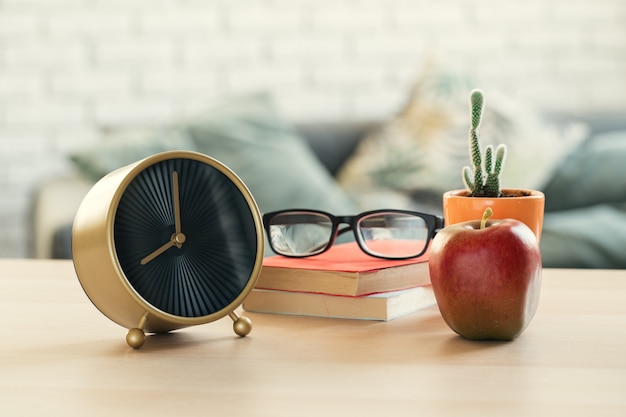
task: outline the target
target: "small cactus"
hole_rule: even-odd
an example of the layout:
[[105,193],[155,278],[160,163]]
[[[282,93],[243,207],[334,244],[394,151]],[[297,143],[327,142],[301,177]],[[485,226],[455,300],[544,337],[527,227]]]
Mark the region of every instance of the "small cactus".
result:
[[474,169],[473,176],[470,167],[464,167],[462,172],[464,183],[470,192],[469,197],[500,197],[501,195],[499,176],[503,167],[506,151],[506,146],[502,144],[498,146],[495,152],[495,162],[494,159],[494,150],[493,146],[489,145],[485,148],[484,157],[484,166],[483,166],[480,146],[477,131],[480,125],[483,111],[483,95],[481,90],[473,90],[470,97],[471,109],[471,125],[469,137],[470,141],[470,154]]

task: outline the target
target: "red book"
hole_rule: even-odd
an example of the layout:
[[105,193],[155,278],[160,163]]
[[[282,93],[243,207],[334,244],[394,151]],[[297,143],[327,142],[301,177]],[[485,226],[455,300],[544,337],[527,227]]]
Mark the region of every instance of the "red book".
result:
[[316,256],[304,258],[291,258],[278,255],[264,258],[262,269],[254,288],[275,290],[357,296],[383,292],[394,291],[430,284],[430,280],[427,261],[428,253],[416,258],[404,260],[387,260],[372,257],[362,252],[356,242],[333,245],[328,251]]

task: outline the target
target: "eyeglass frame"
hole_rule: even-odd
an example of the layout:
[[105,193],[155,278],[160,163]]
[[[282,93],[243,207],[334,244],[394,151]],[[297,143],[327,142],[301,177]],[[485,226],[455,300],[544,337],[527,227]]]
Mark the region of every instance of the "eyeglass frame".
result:
[[[324,211],[311,209],[301,209],[295,208],[275,211],[264,213],[262,216],[263,225],[268,238],[268,242],[271,250],[278,255],[293,258],[305,258],[319,255],[329,250],[335,243],[337,237],[351,229],[354,234],[355,240],[362,251],[366,254],[376,258],[390,260],[400,260],[416,258],[424,254],[430,245],[431,241],[434,237],[444,226],[444,218],[441,216],[409,210],[391,209],[382,209],[366,211],[355,215],[348,215],[336,216],[330,213]],[[398,257],[394,257],[374,254],[366,248],[358,234],[357,227],[359,220],[370,215],[379,213],[406,214],[422,218],[426,223],[428,232],[424,246],[421,252],[415,255]],[[277,252],[272,243],[270,227],[271,227],[270,221],[273,217],[290,212],[305,214],[315,214],[325,216],[332,221],[331,235],[329,240],[324,249],[319,252],[308,255],[287,255]],[[345,228],[339,229],[340,224],[348,224]]]

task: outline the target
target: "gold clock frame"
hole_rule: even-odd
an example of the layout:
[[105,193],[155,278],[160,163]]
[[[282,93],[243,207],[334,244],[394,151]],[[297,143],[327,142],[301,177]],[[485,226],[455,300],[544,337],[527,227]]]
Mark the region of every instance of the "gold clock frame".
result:
[[[83,289],[93,304],[108,318],[129,330],[126,336],[126,343],[133,348],[140,348],[145,340],[145,333],[163,333],[182,328],[212,322],[228,315],[233,321],[233,331],[240,336],[245,336],[252,330],[252,324],[248,317],[237,315],[235,311],[242,303],[254,286],[261,269],[264,250],[262,219],[253,196],[239,177],[226,166],[212,157],[192,151],[168,151],[156,154],[109,173],[95,184],[84,198],[76,213],[72,231],[72,253],[75,271]],[[249,280],[239,295],[230,304],[218,311],[201,317],[181,317],[163,311],[151,305],[135,290],[126,277],[117,258],[114,236],[114,222],[120,199],[133,179],[146,168],[161,161],[178,158],[195,160],[209,165],[224,174],[239,190],[250,208],[256,229],[257,243],[256,260]]]

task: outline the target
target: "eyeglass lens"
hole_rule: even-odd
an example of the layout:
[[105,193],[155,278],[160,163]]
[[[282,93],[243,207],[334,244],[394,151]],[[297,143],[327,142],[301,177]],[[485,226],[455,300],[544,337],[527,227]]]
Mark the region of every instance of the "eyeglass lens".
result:
[[[374,256],[389,258],[405,258],[419,255],[425,248],[428,237],[428,225],[422,217],[408,213],[379,212],[360,217],[356,225],[356,234],[364,251]],[[321,213],[311,213],[294,211],[282,213],[272,217],[269,226],[269,236],[272,248],[279,254],[290,256],[311,256],[323,252],[328,246],[333,238],[333,222],[331,218]]]
[[393,258],[400,258],[416,256],[424,250],[428,236],[428,226],[425,220],[419,216],[406,213],[376,213],[360,218],[357,224],[358,235],[365,250],[372,255]]
[[273,217],[269,226],[269,230],[271,245],[276,252],[283,255],[292,256],[310,256],[323,252],[331,240],[333,231],[333,222],[328,216],[317,213],[290,212],[282,214],[279,214]]

